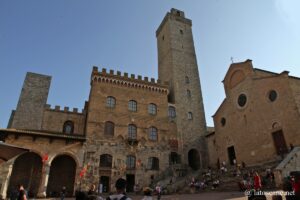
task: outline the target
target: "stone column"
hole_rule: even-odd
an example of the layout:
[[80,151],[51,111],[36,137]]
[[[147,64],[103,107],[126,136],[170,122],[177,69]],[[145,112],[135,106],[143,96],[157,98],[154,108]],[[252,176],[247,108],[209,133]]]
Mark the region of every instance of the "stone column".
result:
[[43,166],[42,171],[42,176],[40,185],[38,193],[37,197],[38,196],[40,198],[44,198],[46,197],[46,193],[48,182],[50,170],[50,165],[49,163],[45,163]]
[[6,199],[6,196],[9,183],[13,167],[13,163],[12,163],[7,166],[8,170],[7,168],[7,174],[5,178],[4,177],[4,181],[2,187],[0,189],[0,197],[2,197],[2,199]]

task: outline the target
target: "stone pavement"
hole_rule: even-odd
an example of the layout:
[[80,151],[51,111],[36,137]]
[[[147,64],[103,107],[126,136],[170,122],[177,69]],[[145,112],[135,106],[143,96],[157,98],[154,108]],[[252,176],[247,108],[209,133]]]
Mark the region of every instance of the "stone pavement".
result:
[[[213,191],[211,192],[206,192],[194,194],[180,194],[166,195],[162,195],[161,200],[246,200],[248,199],[243,192],[221,192]],[[144,197],[140,195],[128,194],[129,197],[133,200],[140,200]],[[45,200],[60,200],[60,198],[49,198],[47,199],[42,199]],[[272,196],[267,196],[267,200],[272,200]],[[64,200],[74,200],[74,198],[67,198]],[[153,200],[157,200],[157,196],[153,196]],[[107,197],[107,195],[103,195],[102,197]],[[286,200],[284,196],[282,200]]]
[[[167,195],[163,195],[161,199],[162,200],[247,200],[243,192],[204,192],[206,193],[190,194],[181,194]],[[144,197],[140,195],[133,195],[129,194],[128,196],[132,198],[132,200],[140,200]],[[272,200],[272,198],[271,196],[267,196],[267,200]],[[155,200],[158,198],[155,196],[153,196],[153,200]],[[65,199],[66,200],[73,200],[75,199],[69,198]],[[53,200],[55,199],[47,199],[49,200]],[[61,199],[57,199],[55,200],[60,200]]]

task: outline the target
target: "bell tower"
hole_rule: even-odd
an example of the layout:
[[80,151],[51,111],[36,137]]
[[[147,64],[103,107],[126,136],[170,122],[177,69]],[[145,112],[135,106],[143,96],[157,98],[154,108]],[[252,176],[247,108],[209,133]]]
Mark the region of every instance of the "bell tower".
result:
[[[169,82],[169,88],[170,92],[169,97],[169,103],[174,105],[176,109],[176,117],[175,121],[177,126],[179,145],[182,155],[184,163],[188,163],[192,168],[196,169],[205,166],[207,156],[206,147],[204,140],[204,136],[206,133],[206,124],[200,81],[198,68],[192,32],[192,20],[185,18],[184,12],[176,9],[171,9],[171,11],[167,13],[156,32],[158,52],[158,76],[160,80]],[[197,159],[199,156],[199,161],[195,164],[190,163],[192,159]],[[197,165],[194,167],[190,165]]]

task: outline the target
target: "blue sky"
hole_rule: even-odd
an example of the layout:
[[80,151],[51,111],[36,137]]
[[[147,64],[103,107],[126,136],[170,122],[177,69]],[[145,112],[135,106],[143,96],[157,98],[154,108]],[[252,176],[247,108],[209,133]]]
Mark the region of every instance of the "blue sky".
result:
[[16,107],[25,75],[29,71],[53,76],[48,100],[48,104],[82,108],[88,98],[90,73],[93,65],[140,75],[157,78],[157,52],[155,32],[166,13],[173,7],[184,11],[187,18],[193,19],[193,33],[202,87],[207,124],[212,126],[213,122],[211,117],[217,109],[225,96],[222,81],[233,57],[234,62],[244,61],[249,58],[253,60],[254,67],[277,72],[288,70],[291,75],[300,77],[300,11],[300,1],[296,0],[162,0],[109,0],[105,1],[97,0],[82,1],[76,0],[50,0],[46,1],[34,0],[0,0],[0,127],[6,127],[12,109]]

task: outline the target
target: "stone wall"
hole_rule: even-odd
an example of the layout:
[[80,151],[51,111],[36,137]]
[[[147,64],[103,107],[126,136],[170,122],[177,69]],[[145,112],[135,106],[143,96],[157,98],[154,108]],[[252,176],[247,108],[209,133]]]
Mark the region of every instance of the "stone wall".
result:
[[57,106],[57,109],[50,109],[48,108],[44,110],[43,120],[42,125],[42,130],[48,131],[59,132],[63,132],[63,127],[65,122],[68,121],[72,121],[74,124],[74,134],[79,134],[84,135],[85,121],[86,118],[84,113],[80,113],[72,111],[73,112],[66,110],[68,109],[60,110]]

